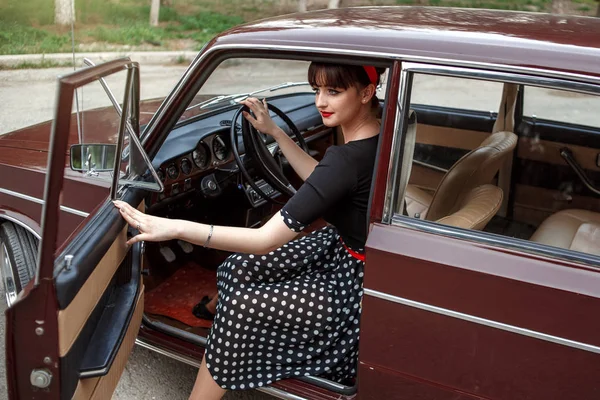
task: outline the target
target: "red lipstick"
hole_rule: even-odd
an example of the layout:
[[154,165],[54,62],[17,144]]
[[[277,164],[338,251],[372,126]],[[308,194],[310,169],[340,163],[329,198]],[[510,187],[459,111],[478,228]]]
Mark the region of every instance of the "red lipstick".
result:
[[330,112],[321,112],[322,116],[325,118],[327,118],[331,116],[332,115],[334,114]]

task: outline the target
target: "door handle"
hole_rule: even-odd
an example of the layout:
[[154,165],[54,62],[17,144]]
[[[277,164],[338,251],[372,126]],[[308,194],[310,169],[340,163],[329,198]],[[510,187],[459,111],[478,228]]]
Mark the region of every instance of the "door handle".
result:
[[583,169],[577,162],[571,150],[567,147],[563,147],[560,151],[561,156],[574,171],[587,188],[594,193],[600,197],[600,189],[596,188],[590,179],[588,178]]

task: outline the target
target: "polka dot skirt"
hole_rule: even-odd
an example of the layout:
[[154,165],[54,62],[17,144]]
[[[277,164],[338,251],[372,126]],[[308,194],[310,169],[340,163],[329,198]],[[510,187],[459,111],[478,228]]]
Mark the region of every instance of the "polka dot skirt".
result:
[[228,390],[249,389],[263,386],[284,378],[312,375],[339,381],[355,377],[358,351],[360,307],[363,290],[363,262],[352,257],[343,246],[334,227],[326,227],[293,241],[266,255],[233,254],[217,270],[219,298],[215,319],[208,339],[206,355],[207,366],[216,383]]

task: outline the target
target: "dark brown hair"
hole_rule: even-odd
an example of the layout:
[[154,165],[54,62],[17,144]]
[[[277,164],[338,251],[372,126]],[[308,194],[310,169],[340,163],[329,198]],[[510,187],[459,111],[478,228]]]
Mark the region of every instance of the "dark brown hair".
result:
[[[314,87],[319,86],[326,86],[347,89],[350,87],[355,87],[358,89],[362,89],[371,83],[367,73],[362,66],[358,65],[336,64],[330,63],[312,62],[309,67],[308,72],[308,83]],[[371,99],[371,104],[373,108],[378,107],[379,101],[375,95]],[[376,86],[380,83],[380,76],[384,69],[375,67],[378,74]]]

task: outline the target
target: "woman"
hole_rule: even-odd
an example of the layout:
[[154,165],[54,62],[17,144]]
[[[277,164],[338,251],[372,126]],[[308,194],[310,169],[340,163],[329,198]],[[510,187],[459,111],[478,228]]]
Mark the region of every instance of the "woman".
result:
[[[307,77],[315,92],[315,103],[327,127],[341,126],[345,144],[328,148],[322,160],[318,162],[300,149],[271,119],[264,100],[249,98],[241,102],[255,114],[244,113],[244,117],[258,130],[274,137],[292,167],[305,182],[287,204],[263,226],[256,229],[216,226],[149,216],[120,201],[114,202],[129,224],[137,227],[140,233],[128,242],[180,239],[207,247],[235,252],[217,270],[219,300],[205,355],[190,399],[220,399],[226,390],[249,389],[267,385],[274,381],[294,376],[319,375],[338,381],[355,376],[356,369],[365,241],[367,232],[367,209],[380,126],[377,117],[378,101],[375,95],[380,73],[374,67],[311,63]],[[298,239],[297,234],[319,217],[323,217],[330,225]]]

